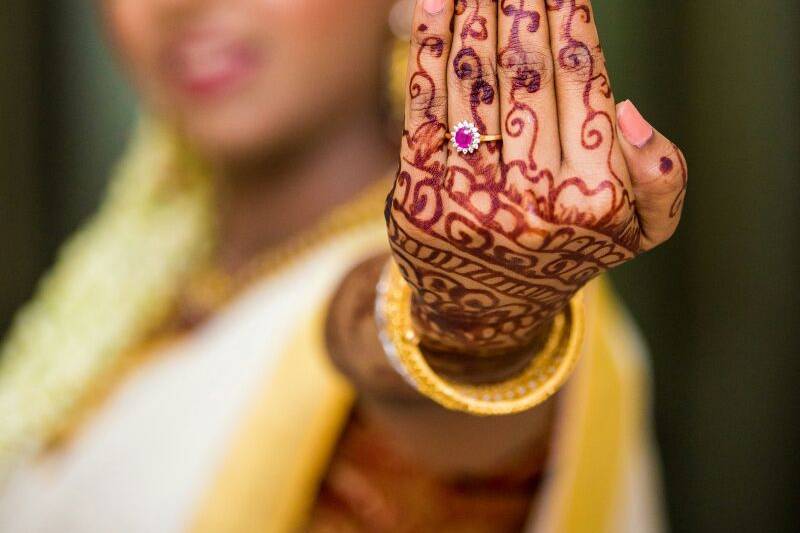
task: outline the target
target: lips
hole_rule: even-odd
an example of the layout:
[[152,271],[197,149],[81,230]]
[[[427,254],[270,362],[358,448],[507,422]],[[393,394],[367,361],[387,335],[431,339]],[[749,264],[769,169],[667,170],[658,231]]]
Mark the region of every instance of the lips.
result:
[[213,96],[222,94],[238,87],[256,71],[258,60],[255,50],[245,42],[231,39],[219,34],[210,34],[206,33],[184,37],[170,46],[165,56],[164,64],[167,76],[181,91],[193,96]]

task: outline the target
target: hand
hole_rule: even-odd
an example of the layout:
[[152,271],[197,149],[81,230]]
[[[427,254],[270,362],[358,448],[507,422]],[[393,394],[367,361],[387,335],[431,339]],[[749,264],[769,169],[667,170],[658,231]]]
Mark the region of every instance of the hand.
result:
[[[394,257],[414,291],[413,316],[425,347],[436,351],[480,355],[505,353],[524,347],[582,286],[593,278],[666,241],[678,226],[687,180],[686,163],[679,149],[649,126],[629,102],[615,105],[589,0],[418,0],[414,16],[405,123],[399,172],[387,206],[387,224]],[[449,125],[472,121],[482,135],[502,134],[502,140],[482,143],[474,153],[459,153],[448,140]]]

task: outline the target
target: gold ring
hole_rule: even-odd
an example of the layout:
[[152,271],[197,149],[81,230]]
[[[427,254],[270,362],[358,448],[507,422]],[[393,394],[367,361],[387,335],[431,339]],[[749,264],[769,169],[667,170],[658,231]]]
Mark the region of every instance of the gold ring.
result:
[[463,121],[454,126],[450,133],[446,134],[446,138],[452,141],[454,149],[460,153],[465,154],[473,154],[482,142],[490,142],[502,140],[503,136],[499,134],[491,135],[481,135],[477,127],[473,122],[467,121]]

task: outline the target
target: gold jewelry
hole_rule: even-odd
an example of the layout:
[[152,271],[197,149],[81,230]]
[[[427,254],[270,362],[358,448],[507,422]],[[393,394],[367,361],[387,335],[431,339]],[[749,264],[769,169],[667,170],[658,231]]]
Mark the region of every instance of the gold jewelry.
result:
[[[498,141],[503,139],[503,134],[497,134],[495,135],[479,135],[478,138],[480,142],[487,142]],[[454,136],[449,132],[444,135],[447,140],[451,140]]]
[[[0,483],[21,457],[40,449],[64,426],[64,421],[79,409],[96,380],[112,373],[133,348],[167,320],[183,283],[209,255],[214,244],[213,185],[209,175],[173,133],[145,119],[138,129],[130,148],[113,177],[110,192],[96,216],[65,245],[57,263],[40,286],[36,295],[18,315],[6,340],[0,346]],[[391,184],[387,181],[369,188],[360,200],[335,210],[308,233],[263,256],[235,280],[215,280],[218,285],[212,307],[222,305],[247,284],[291,265],[315,246],[373,218]]]
[[[503,135],[501,134],[496,134],[494,135],[481,135],[480,134],[479,139],[481,143],[498,141],[503,139]],[[451,134],[447,134],[447,138],[449,139]]]
[[486,142],[490,142],[502,140],[503,136],[501,134],[487,135],[481,135],[477,126],[474,122],[468,121],[462,121],[454,126],[451,132],[446,134],[446,138],[451,140],[454,149],[460,153],[465,154],[472,154],[478,149],[480,144]]
[[374,219],[384,202],[387,192],[392,188],[392,179],[383,178],[368,186],[354,198],[334,208],[315,225],[280,244],[274,245],[252,259],[235,275],[228,274],[210,264],[199,269],[187,284],[185,298],[208,312],[215,312],[257,281],[262,282],[272,275],[280,272],[325,242],[349,231]]
[[[367,187],[355,198],[335,208],[314,226],[281,243],[269,248],[254,258],[237,274],[228,274],[209,264],[192,274],[180,297],[183,304],[191,306],[192,316],[203,319],[218,311],[244,290],[257,282],[263,282],[289,268],[319,246],[375,219],[375,214],[380,208],[391,185],[391,180],[382,179]],[[93,383],[87,385],[68,412],[51,428],[46,442],[48,446],[67,441],[79,428],[94,407],[101,405],[106,395],[130,372],[143,362],[142,354],[150,351],[145,349],[127,350],[107,365],[106,369],[96,375]],[[163,335],[170,336],[176,333],[167,327],[165,331],[160,331],[159,339]]]
[[574,296],[567,307],[555,317],[541,344],[541,348],[525,369],[516,376],[501,383],[484,385],[472,385],[455,382],[437,375],[428,364],[419,346],[420,339],[413,328],[411,316],[411,288],[402,276],[393,260],[387,267],[379,283],[376,304],[376,314],[382,343],[389,359],[396,370],[419,392],[448,409],[479,415],[506,415],[528,410],[544,402],[563,386],[579,359],[583,332],[583,304],[581,291]]

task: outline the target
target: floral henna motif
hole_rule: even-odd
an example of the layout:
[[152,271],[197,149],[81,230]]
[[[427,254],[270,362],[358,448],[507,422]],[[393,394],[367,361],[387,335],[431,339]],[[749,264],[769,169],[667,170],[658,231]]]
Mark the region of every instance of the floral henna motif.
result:
[[[545,168],[536,161],[540,121],[527,96],[541,90],[550,63],[522,45],[522,32],[540,32],[543,14],[528,5],[527,0],[500,0],[499,17],[509,17],[511,32],[496,56],[500,71],[508,78],[510,104],[502,121],[503,137],[531,139],[523,159],[504,161],[500,143],[486,143],[474,154],[447,153],[446,126],[433,111],[438,90],[434,79],[423,66],[423,53],[440,57],[445,51],[442,38],[422,38],[408,92],[411,109],[422,111],[425,121],[403,135],[402,157],[396,182],[387,202],[386,217],[391,246],[401,271],[414,290],[414,316],[425,345],[432,350],[490,356],[524,347],[568,302],[575,292],[596,276],[634,257],[639,249],[640,232],[634,207],[619,172],[611,164],[616,140],[611,116],[593,106],[592,98],[612,98],[604,66],[598,66],[590,46],[572,37],[572,25],[591,21],[591,10],[572,1],[547,1],[546,9],[568,13],[561,31],[563,45],[556,55],[556,68],[579,74],[586,84],[581,96],[585,112],[580,142],[584,150],[607,152],[605,178],[588,180],[578,175],[563,175],[562,170]],[[466,18],[459,45],[450,66],[458,80],[471,82],[470,103],[476,123],[486,133],[479,111],[481,105],[496,105],[494,85],[475,50],[480,41],[489,38],[480,5],[497,0],[457,1],[455,13]]]

